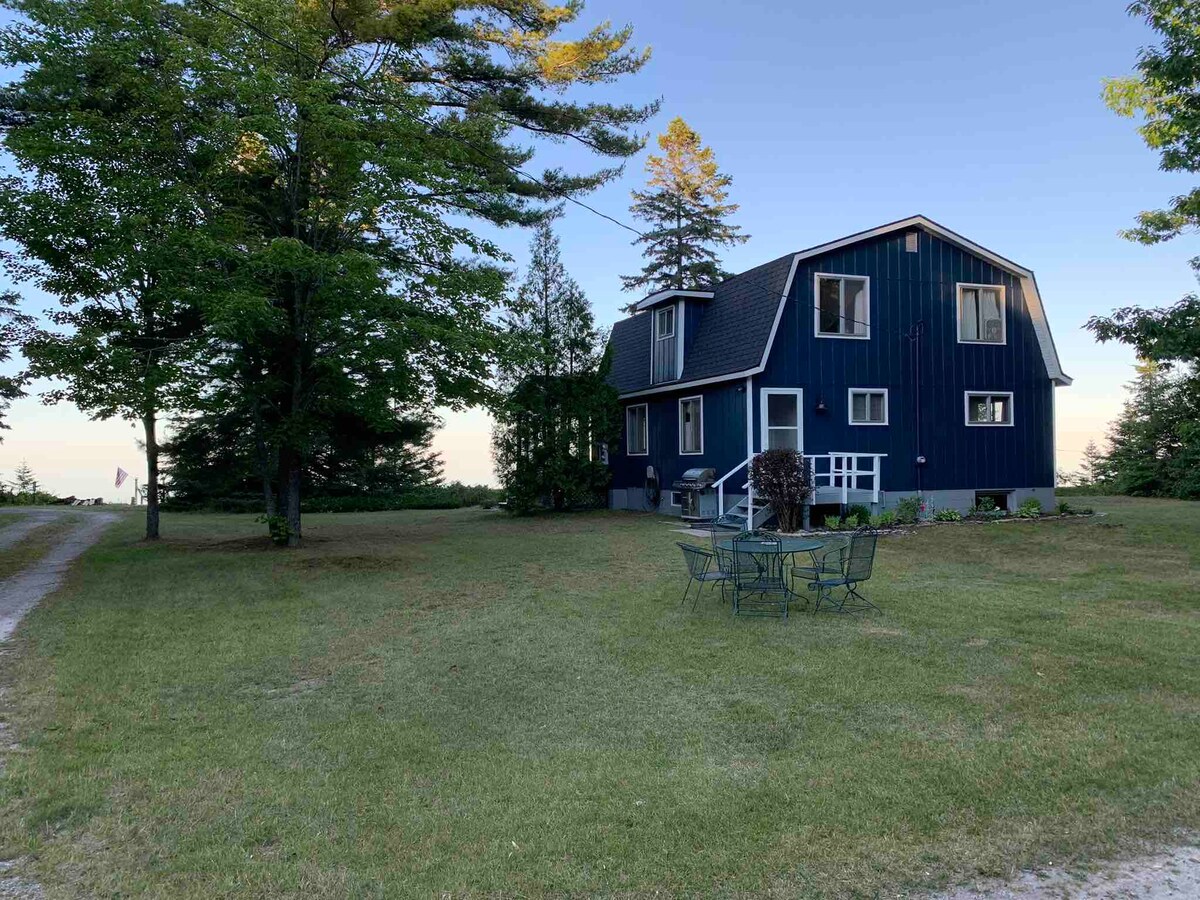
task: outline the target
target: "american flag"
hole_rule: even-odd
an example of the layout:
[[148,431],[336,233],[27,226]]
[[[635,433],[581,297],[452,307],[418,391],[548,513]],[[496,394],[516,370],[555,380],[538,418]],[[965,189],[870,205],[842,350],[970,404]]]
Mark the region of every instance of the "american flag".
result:
[[115,487],[120,488],[128,477],[129,473],[119,466],[116,473]]

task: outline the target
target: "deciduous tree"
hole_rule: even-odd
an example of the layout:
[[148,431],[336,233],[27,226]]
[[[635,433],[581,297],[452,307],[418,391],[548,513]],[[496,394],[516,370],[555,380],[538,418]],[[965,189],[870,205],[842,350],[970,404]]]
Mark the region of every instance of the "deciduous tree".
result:
[[124,418],[141,423],[147,466],[146,539],[159,537],[158,420],[178,403],[185,366],[201,323],[194,300],[207,288],[202,265],[209,257],[205,232],[212,216],[203,191],[208,170],[232,151],[231,134],[222,131],[196,84],[203,80],[206,57],[181,36],[191,21],[186,8],[156,0],[12,0],[7,5],[22,17],[0,36],[0,61],[21,73],[0,95],[5,147],[18,170],[0,183],[0,229],[20,250],[6,255],[9,272],[56,297],[61,305],[47,316],[62,331],[43,330],[24,344],[32,375],[62,380],[42,396],[47,403],[68,400],[97,419]]

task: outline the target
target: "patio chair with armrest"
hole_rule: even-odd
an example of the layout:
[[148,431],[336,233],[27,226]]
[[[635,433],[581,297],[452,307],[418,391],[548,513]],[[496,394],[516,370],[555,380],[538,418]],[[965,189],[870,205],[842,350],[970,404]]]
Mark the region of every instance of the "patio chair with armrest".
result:
[[[832,573],[816,573],[808,585],[808,589],[817,591],[817,599],[814,609],[814,615],[824,605],[831,607],[837,612],[852,613],[873,609],[878,611],[878,607],[859,592],[858,587],[871,578],[879,533],[868,527],[863,527],[854,532],[846,546],[841,550],[840,569]],[[844,593],[839,602],[833,598],[833,591],[840,588]]]
[[680,606],[686,601],[693,583],[698,584],[692,607],[694,611],[705,584],[720,583],[723,597],[725,593],[725,584],[732,580],[730,573],[718,565],[714,569],[714,565],[718,560],[718,556],[713,552],[686,542],[677,542],[677,546],[682,550],[689,573],[689,579]]
[[777,538],[754,532],[744,532],[734,537],[731,564],[733,583],[735,615],[769,615],[787,617],[789,601],[792,595],[787,583],[782,547]]

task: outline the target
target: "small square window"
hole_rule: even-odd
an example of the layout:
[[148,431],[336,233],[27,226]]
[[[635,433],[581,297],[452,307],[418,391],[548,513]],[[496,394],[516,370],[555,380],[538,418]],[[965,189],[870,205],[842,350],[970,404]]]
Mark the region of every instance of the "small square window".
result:
[[1013,396],[1011,392],[977,393],[968,392],[966,396],[966,424],[977,426],[1009,426],[1013,424]]
[[1002,345],[1006,343],[1005,311],[1005,287],[998,285],[981,285],[959,284],[957,288],[958,296],[958,338],[960,343],[997,344]]
[[853,425],[888,425],[888,392],[884,389],[877,390],[867,389],[850,389],[849,395],[850,405],[849,422]]

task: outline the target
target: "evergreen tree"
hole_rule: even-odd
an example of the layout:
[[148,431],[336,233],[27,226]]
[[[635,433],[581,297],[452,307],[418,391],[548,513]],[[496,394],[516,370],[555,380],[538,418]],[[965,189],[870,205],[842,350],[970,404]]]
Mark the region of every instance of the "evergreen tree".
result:
[[[635,218],[648,224],[647,231],[634,242],[643,245],[647,263],[637,275],[622,276],[623,290],[647,294],[666,289],[690,289],[712,284],[728,278],[713,247],[729,247],[748,241],[749,237],[727,221],[739,209],[738,204],[728,203],[728,189],[733,179],[719,171],[712,148],[701,145],[701,138],[680,116],[669,122],[668,131],[658,137],[658,144],[664,155],[649,157],[646,164],[648,179],[646,190],[633,192],[634,204],[629,208]],[[629,304],[624,310],[631,311],[637,304]]]
[[1105,463],[1105,455],[1100,450],[1094,440],[1089,440],[1082,455],[1082,460],[1079,480],[1081,485],[1095,485],[1102,481]]
[[1200,379],[1193,370],[1182,371],[1167,369],[1152,361],[1141,361],[1137,368],[1137,376],[1129,387],[1130,396],[1108,435],[1109,449],[1097,466],[1098,479],[1118,493],[1140,496],[1162,496],[1189,499],[1200,498]]
[[529,270],[511,302],[504,320],[504,349],[498,368],[498,381],[503,397],[495,410],[493,450],[496,467],[513,511],[526,512],[547,501],[556,509],[597,502],[607,485],[608,470],[598,457],[597,446],[606,446],[616,434],[617,408],[615,391],[603,381],[606,370],[600,351],[600,339],[587,298],[562,265],[558,240],[547,222],[534,233]]
[[[13,349],[21,342],[22,336],[32,323],[31,319],[20,312],[18,308],[19,297],[14,293],[8,292],[0,294],[0,364],[8,363],[11,359]],[[12,401],[24,396],[23,386],[25,381],[25,374],[0,376],[0,430],[5,430],[9,428],[5,420],[5,415]]]
[[233,289],[208,304],[209,322],[222,339],[220,362],[257,419],[263,444],[273,450],[272,470],[281,515],[273,527],[293,545],[301,540],[301,485],[310,460],[338,417],[386,428],[399,410],[460,407],[485,400],[497,336],[491,313],[504,300],[504,254],[472,225],[535,225],[545,217],[547,202],[606,183],[621,170],[610,167],[579,175],[550,170],[534,180],[518,173],[534,155],[520,140],[533,134],[577,142],[600,156],[621,161],[643,145],[633,132],[656,108],[567,100],[568,89],[611,82],[640,69],[648,55],[630,48],[631,30],[597,26],[573,41],[563,34],[579,20],[583,3],[554,4],[545,0],[436,0],[283,4],[268,0],[228,0],[225,4],[255,28],[211,13],[204,38],[221,65],[208,86],[246,123],[246,132],[221,194],[224,221],[237,236],[221,246]]
[[14,471],[14,479],[13,486],[18,494],[37,494],[40,489],[40,485],[32,469],[26,460],[22,460]]

